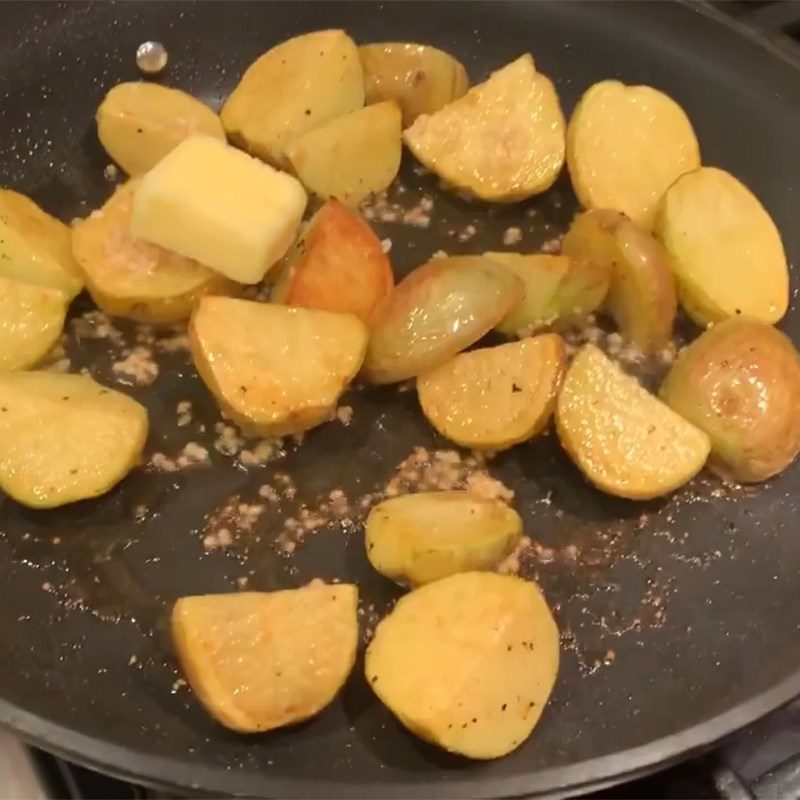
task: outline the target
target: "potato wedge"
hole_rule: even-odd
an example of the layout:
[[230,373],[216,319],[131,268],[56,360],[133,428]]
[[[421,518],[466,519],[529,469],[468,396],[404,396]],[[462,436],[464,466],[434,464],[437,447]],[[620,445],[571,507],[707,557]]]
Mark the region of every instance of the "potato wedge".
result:
[[366,653],[365,672],[371,688],[406,727],[420,737],[447,750],[475,759],[494,759],[511,752],[527,738],[538,721],[554,685],[559,663],[559,632],[545,600],[536,584],[516,577],[483,572],[469,572],[450,576],[417,589],[400,599],[392,612],[379,623]]
[[566,352],[562,338],[555,334],[545,334],[536,337],[492,347],[473,350],[458,355],[438,368],[419,376],[417,380],[417,390],[423,413],[436,430],[444,436],[462,446],[477,449],[502,450],[529,439],[541,432],[550,420],[566,364]]
[[595,311],[602,303],[608,291],[611,271],[610,264],[593,262],[586,259],[562,255],[542,254],[524,254],[504,252],[487,252],[485,256],[508,267],[524,282],[525,290],[523,301],[498,324],[497,330],[508,335],[514,335],[526,328],[547,325],[564,318],[582,317]]
[[285,154],[294,172],[308,189],[323,199],[335,197],[350,206],[356,206],[369,195],[386,189],[397,175],[401,161],[402,145],[401,112],[395,101],[387,101],[350,112],[316,128],[291,141],[285,148]]
[[585,345],[577,354],[567,372],[556,407],[556,426],[561,444],[590,482],[606,493],[634,500],[645,500],[669,493],[690,480],[703,466],[711,448],[708,436],[649,393],[632,377],[625,374],[594,345]]
[[736,317],[719,323],[705,332],[682,351],[661,387],[660,397],[676,412],[707,433],[711,440],[710,467],[725,477],[741,482],[763,481],[785,469],[800,453],[800,355],[788,337],[768,324],[750,318]]
[[0,487],[11,497],[23,504],[35,508],[50,508],[101,495],[122,480],[138,462],[148,433],[148,417],[146,409],[132,398],[98,384],[90,376],[42,372],[11,372],[0,375]]
[[316,582],[299,589],[262,593],[256,592],[182,597],[174,605],[171,617],[173,644],[184,673],[192,689],[211,716],[227,727],[243,733],[263,732],[296,723],[316,715],[332,701],[351,671],[355,660],[358,632],[357,615],[358,587],[347,584],[327,585]]
[[458,190],[488,201],[516,202],[545,191],[554,183],[563,165],[565,148],[565,123],[556,91],[549,79],[537,72],[530,55],[525,55],[491,75],[487,81],[473,87],[463,96],[433,114],[420,116],[404,133],[405,142],[414,155],[427,167]]
[[741,314],[772,324],[781,319],[787,310],[789,298],[789,278],[786,258],[780,234],[768,213],[754,195],[732,175],[716,168],[704,167],[681,177],[666,192],[659,207],[655,231],[670,257],[678,282],[681,303],[692,318],[702,326]]
[[291,140],[339,116],[362,107],[364,103],[364,85],[362,68],[355,43],[343,30],[324,30],[301,35],[282,42],[257,59],[247,70],[221,110],[220,117],[231,140],[251,153],[282,168],[288,166],[283,149]]
[[658,202],[666,190],[680,175],[700,167],[699,146],[691,124],[683,109],[667,95],[648,86],[628,86],[616,80],[606,80],[593,85],[585,92],[571,117],[567,131],[567,164],[574,189],[580,203],[585,209],[611,209],[625,213],[636,224],[648,230],[652,228]]
[[364,366],[365,375],[373,383],[390,383],[404,380],[436,367],[479,339],[495,326],[522,299],[524,288],[521,280],[505,267],[481,256],[463,256],[448,258],[436,258],[410,273],[376,308],[371,323],[371,335]]
[[653,353],[663,348],[670,340],[677,310],[677,291],[669,260],[660,244],[648,233],[617,212],[599,210],[584,213],[575,218],[563,241],[563,252],[600,264],[611,264],[611,281],[606,303],[624,338],[638,346],[646,353]]
[[468,76],[462,64],[449,54],[432,46],[412,43],[384,42],[360,46],[358,50],[364,74],[366,102],[370,104],[387,100],[396,100],[401,107],[403,127],[408,127],[420,114],[431,114],[464,95],[469,87]]
[[244,428],[265,435],[280,435],[302,431],[326,421],[335,410],[337,399],[361,367],[367,342],[367,330],[355,315],[305,309],[220,297],[206,297],[201,299],[191,319],[189,330],[191,352],[199,374],[225,413]]
[[139,180],[133,179],[117,189],[101,209],[94,212],[73,229],[73,253],[85,276],[87,287],[94,301],[106,313],[147,323],[173,323],[187,319],[198,299],[207,294],[226,294],[235,291],[235,284],[214,271],[194,261],[132,236],[130,230],[133,199]]
[[330,199],[311,219],[296,246],[286,259],[287,263],[283,268],[287,274],[280,276],[273,291],[273,301],[308,308],[354,314],[366,323],[378,302],[390,292],[394,283],[391,265],[379,239],[362,217],[335,199]]
[[0,276],[0,371],[26,369],[34,365],[45,356],[58,339],[63,328],[67,306],[66,294],[56,289],[26,283]]
[[522,534],[522,521],[516,512],[500,500],[479,497],[467,491],[443,491],[414,493],[388,499],[374,507],[367,518],[365,541],[368,557],[374,569],[393,580],[417,586],[461,572],[492,569],[514,549]]

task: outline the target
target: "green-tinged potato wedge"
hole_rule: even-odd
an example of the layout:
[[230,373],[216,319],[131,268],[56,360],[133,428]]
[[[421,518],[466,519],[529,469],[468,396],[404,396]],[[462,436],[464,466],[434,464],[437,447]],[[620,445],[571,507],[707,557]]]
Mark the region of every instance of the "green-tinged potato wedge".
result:
[[366,100],[368,104],[395,99],[401,107],[404,128],[408,126],[420,115],[433,113],[452,101],[464,95],[469,85],[468,77],[463,65],[449,54],[432,46],[409,43],[387,42],[360,46],[358,50],[364,73]]
[[550,80],[536,71],[532,57],[526,54],[491,75],[488,80],[470,89],[465,95],[432,114],[419,116],[404,134],[406,145],[423,164],[456,189],[487,201],[516,202],[545,191],[554,183],[563,165],[565,148],[565,124],[557,93]]
[[628,86],[616,80],[605,80],[590,87],[584,94],[571,117],[567,131],[567,164],[574,189],[580,203],[585,209],[612,209],[624,213],[637,224],[648,230],[652,227],[658,203],[664,192],[679,176],[700,166],[699,146],[690,122],[682,108],[667,95],[648,86]]
[[476,449],[501,450],[532,438],[544,429],[551,417],[566,364],[565,346],[561,337],[555,334],[546,334],[493,347],[472,350],[458,355],[438,368],[420,375],[417,381],[418,396],[424,414],[440,434],[462,446]]
[[653,353],[665,347],[670,339],[677,310],[677,293],[669,259],[661,246],[651,235],[617,212],[605,210],[596,210],[577,215],[563,241],[563,252],[599,264],[611,265],[611,281],[606,303],[624,338],[641,348],[644,353]]
[[479,570],[491,570],[514,549],[522,534],[522,523],[518,514],[501,500],[481,498],[467,491],[440,491],[408,494],[383,501],[372,509],[366,523],[366,545],[368,558],[377,571],[394,580],[412,585],[420,585],[458,573]]
[[711,440],[710,467],[727,478],[742,482],[761,482],[785,469],[800,453],[800,355],[787,336],[767,324],[750,318],[736,317],[719,323],[707,331],[682,351],[660,390],[661,398],[675,411],[708,434]]
[[509,269],[481,256],[462,256],[447,258],[436,258],[411,272],[376,308],[371,323],[371,335],[364,366],[365,373],[370,382],[382,384],[401,381],[437,367],[479,339],[495,326],[522,298],[524,289],[522,281]]
[[656,219],[655,232],[669,255],[678,283],[681,303],[692,318],[702,326],[741,314],[772,324],[781,319],[787,310],[789,298],[789,278],[786,257],[779,232],[770,216],[755,196],[731,174],[715,168],[704,167],[679,178],[664,195]]
[[708,436],[649,393],[632,377],[627,375],[595,346],[586,344],[577,354],[567,372],[556,407],[556,426],[562,446],[591,483],[607,493],[635,500],[645,500],[669,493],[690,480],[703,466],[711,448]]
[[540,717],[554,685],[559,663],[559,631],[540,589],[533,583],[517,577],[483,572],[470,572],[454,575],[418,588],[400,599],[392,612],[379,623],[366,653],[365,674],[372,689],[403,725],[420,737],[447,750],[475,759],[496,759],[514,750],[529,736]]
[[567,319],[586,316],[596,310],[603,302],[608,291],[611,272],[610,264],[591,261],[581,258],[563,255],[541,254],[522,254],[506,252],[487,252],[485,256],[510,268],[525,283],[525,293],[523,301],[503,319],[497,327],[498,331],[512,336],[525,329],[548,325],[560,319]]
[[362,108],[336,118],[293,140],[286,146],[285,153],[294,172],[308,189],[323,199],[334,197],[353,208],[369,195],[387,189],[398,173],[402,151],[401,111],[395,101],[387,101]]
[[242,733],[262,732],[300,722],[317,714],[331,703],[351,671],[355,660],[358,633],[357,614],[358,587],[348,584],[326,585],[319,581],[302,588],[265,593],[251,592],[183,597],[176,602],[172,610],[171,625],[174,648],[189,685],[211,716],[227,727]]
[[132,398],[98,384],[90,376],[42,372],[10,372],[0,375],[0,488],[20,503],[35,508],[50,508],[101,495],[122,480],[139,461],[148,432],[148,417],[146,409]]
[[339,397],[361,366],[367,342],[367,332],[363,323],[353,315],[219,297],[203,297],[192,315],[189,330],[190,348],[198,372],[224,412],[233,420],[248,430],[265,435],[281,435],[298,432],[322,423],[331,417]]
[[324,30],[301,35],[278,44],[256,60],[247,70],[220,112],[221,120],[231,140],[251,153],[281,168],[287,167],[284,149],[289,142],[337,117],[362,107],[364,103],[364,81],[357,46],[343,30]]

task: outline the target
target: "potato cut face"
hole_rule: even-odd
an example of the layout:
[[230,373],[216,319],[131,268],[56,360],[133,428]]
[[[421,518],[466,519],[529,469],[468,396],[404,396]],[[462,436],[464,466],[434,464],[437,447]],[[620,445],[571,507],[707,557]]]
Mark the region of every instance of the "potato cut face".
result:
[[379,623],[366,654],[365,671],[369,684],[384,704],[415,734],[445,749],[475,759],[491,759],[505,755],[521,744],[530,734],[539,719],[556,680],[559,658],[559,636],[556,624],[537,585],[519,578],[484,572],[471,572],[454,575],[424,586],[401,598],[392,612]]
[[710,449],[708,436],[649,393],[633,378],[625,374],[594,345],[585,345],[576,356],[567,372],[556,408],[556,425],[561,444],[590,482],[607,493],[635,500],[644,500],[669,493],[688,481],[703,467]]
[[204,265],[132,236],[130,230],[133,199],[139,180],[130,180],[116,191],[103,207],[78,224],[73,231],[73,253],[85,276],[88,290],[99,307],[111,315],[129,318],[148,323],[171,323],[187,319],[198,299],[205,294],[225,294],[234,290],[234,284]]
[[574,112],[567,129],[567,162],[574,190],[582,206],[588,209],[610,209],[622,212],[645,229],[652,228],[658,203],[667,188],[680,176],[700,166],[699,146],[690,122],[682,108],[666,94],[647,86],[627,86],[618,81],[608,80],[593,85],[585,92]]
[[420,116],[404,133],[406,144],[422,163],[454,187],[484,200],[502,202],[515,202],[545,191],[554,183],[563,165],[565,149],[565,124],[558,97],[551,81],[537,72],[530,55],[525,55],[491,75],[487,81],[473,87],[463,96],[433,114]]
[[395,99],[401,107],[403,127],[408,127],[420,114],[431,114],[465,94],[469,85],[468,76],[462,64],[449,54],[432,46],[410,43],[386,42],[360,46],[358,50],[364,73],[366,100],[368,104]]
[[705,332],[681,352],[660,390],[661,398],[674,410],[708,434],[712,449],[709,466],[724,476],[740,482],[756,482],[765,480],[786,468],[800,452],[800,356],[789,338],[768,324],[750,318],[736,317],[717,324]]
[[307,188],[321,198],[337,198],[349,206],[356,206],[369,195],[387,189],[398,173],[402,151],[401,113],[398,105],[392,100],[355,110],[336,118],[293,140],[286,147],[285,152],[293,170]]
[[442,435],[465,447],[493,450],[505,449],[533,437],[545,428],[551,417],[566,364],[565,347],[562,338],[554,333],[492,347],[473,350],[461,354],[437,368],[420,376],[417,381],[418,396],[425,416]]
[[302,721],[317,714],[332,701],[351,671],[355,658],[358,630],[356,611],[358,594],[356,586],[347,584],[327,585],[315,582],[303,588],[265,593],[251,592],[183,597],[176,602],[171,617],[173,645],[189,684],[210,715],[225,726],[243,733],[263,732]]
[[372,383],[392,383],[410,378],[440,365],[487,333],[522,299],[524,288],[521,280],[505,267],[481,256],[436,258],[410,273],[376,308],[371,323],[371,335],[364,367],[366,376]]
[[200,301],[191,319],[189,333],[191,352],[199,374],[222,408],[232,419],[246,428],[265,435],[280,435],[302,431],[326,421],[334,410],[339,396],[361,367],[367,340],[366,327],[353,315],[289,307],[221,297],[206,297]]
[[90,376],[40,372],[12,372],[0,375],[0,485],[7,494],[25,505],[36,508],[50,508],[103,494],[123,479],[138,462],[148,433],[148,418],[146,409],[132,398],[98,384]]
[[518,514],[501,500],[481,498],[467,491],[416,492],[386,500],[371,509],[366,525],[366,545],[368,558],[375,569],[393,580],[412,585],[420,585],[462,572],[493,569],[516,545],[522,534],[522,523]]
[[218,115],[201,101],[182,91],[151,82],[138,81],[117,84],[106,95],[96,112],[96,118],[99,140],[109,155],[129,176],[137,176],[147,172],[184,139],[195,134],[204,134],[225,141],[225,133]]
[[0,276],[0,371],[25,369],[34,365],[47,353],[58,339],[63,328],[67,305],[67,297],[59,290],[18,281]]
[[251,153],[280,167],[287,167],[284,149],[290,141],[334,118],[362,107],[364,103],[364,83],[362,69],[356,45],[343,30],[324,30],[301,35],[278,44],[256,60],[247,70],[221,110],[221,120],[231,140]]
[[731,174],[715,168],[704,167],[679,178],[665,194],[659,208],[655,231],[670,257],[679,285],[680,300],[692,318],[701,326],[741,314],[772,324],[781,319],[787,310],[789,298],[789,278],[786,258],[780,234],[770,216],[755,196]]

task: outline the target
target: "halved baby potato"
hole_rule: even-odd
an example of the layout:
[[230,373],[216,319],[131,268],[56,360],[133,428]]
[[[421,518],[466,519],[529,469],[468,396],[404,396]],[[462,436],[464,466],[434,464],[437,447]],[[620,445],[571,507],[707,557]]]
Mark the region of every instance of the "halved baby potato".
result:
[[518,514],[501,500],[478,497],[468,491],[450,491],[414,493],[388,499],[374,507],[367,518],[365,542],[369,561],[377,571],[394,580],[414,586],[440,579],[456,573],[478,570],[491,570],[514,549],[522,534],[522,522]]
[[786,258],[779,231],[768,213],[754,195],[732,175],[720,169],[704,167],[679,178],[668,190],[659,207],[655,231],[670,257],[678,282],[681,302],[691,317],[701,326],[741,314],[772,324],[781,319],[787,310],[789,298],[789,278]]
[[561,337],[555,334],[546,334],[493,347],[472,350],[461,354],[437,368],[420,376],[417,380],[418,394],[423,413],[440,434],[462,446],[477,449],[501,450],[532,438],[544,429],[551,417],[566,364],[565,346]]
[[265,593],[253,592],[182,597],[174,604],[171,617],[173,643],[187,681],[210,715],[227,727],[243,733],[262,732],[300,722],[317,714],[332,701],[347,678],[354,664],[358,634],[357,615],[358,587],[347,584],[327,585],[315,582],[303,588]]
[[238,424],[250,431],[264,435],[281,435],[303,431],[329,419],[341,394],[360,368],[367,343],[367,332],[363,323],[352,314],[343,314],[220,297],[201,298],[192,316],[189,329],[190,349],[199,374],[225,413]]
[[287,167],[284,149],[289,142],[336,117],[362,107],[364,103],[364,81],[357,46],[343,30],[325,30],[300,35],[278,44],[256,60],[247,70],[220,112],[221,121],[232,141],[255,155],[279,167]]
[[673,491],[694,477],[703,466],[710,451],[710,442],[708,436],[649,393],[632,377],[627,375],[595,346],[586,344],[577,354],[567,372],[556,408],[556,426],[562,446],[588,479],[600,489],[610,494],[636,500],[650,499]]
[[117,190],[101,209],[95,211],[74,228],[72,245],[75,258],[85,275],[88,290],[99,307],[109,314],[148,323],[172,323],[187,319],[198,299],[207,294],[224,294],[233,291],[235,285],[218,273],[199,263],[132,236],[130,230],[133,200],[139,181],[133,178]]
[[529,736],[540,717],[554,685],[559,664],[559,632],[542,593],[534,583],[515,577],[483,572],[460,573],[422,586],[401,598],[392,612],[379,623],[366,653],[365,672],[372,689],[403,725],[420,737],[447,750],[475,759],[494,759],[510,753]]
[[365,373],[370,382],[382,384],[402,381],[438,366],[485,335],[522,299],[524,288],[521,280],[505,267],[481,256],[463,256],[446,258],[436,258],[411,272],[376,308],[371,323],[371,335],[364,366]]
[[679,176],[700,166],[699,146],[690,122],[682,108],[667,95],[648,86],[628,86],[616,80],[606,80],[593,85],[586,91],[575,109],[567,130],[567,163],[574,189],[580,203],[585,209],[611,209],[625,213],[635,223],[648,230],[652,228],[658,202],[666,190]]
[[402,152],[401,112],[396,102],[386,101],[355,110],[334,119],[292,140],[285,148],[285,154],[295,174],[311,192],[325,199],[335,197],[350,206],[356,206],[369,195],[387,189],[398,173]]
[[35,508],[50,508],[101,495],[122,480],[138,462],[148,433],[148,417],[146,409],[132,398],[98,384],[90,376],[45,372],[11,372],[0,375],[0,487],[10,496],[25,505]]
[[433,114],[420,116],[404,133],[405,142],[414,155],[427,167],[457,189],[488,201],[515,202],[545,191],[554,183],[563,165],[565,148],[565,124],[557,93],[550,80],[536,71],[532,57],[528,53],[491,75],[488,80],[470,89],[466,94]]

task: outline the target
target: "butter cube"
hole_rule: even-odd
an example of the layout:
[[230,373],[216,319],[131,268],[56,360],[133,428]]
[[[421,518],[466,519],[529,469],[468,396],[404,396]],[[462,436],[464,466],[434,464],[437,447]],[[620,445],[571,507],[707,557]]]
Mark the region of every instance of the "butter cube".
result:
[[306,192],[298,180],[212,137],[197,135],[186,139],[160,161],[151,171],[144,175],[134,197],[131,230],[132,235],[199,262],[240,283],[257,283],[286,252],[293,242],[307,202]]

